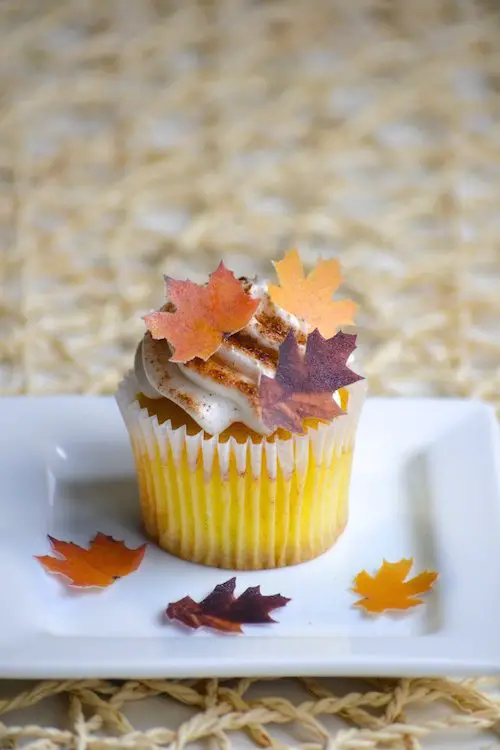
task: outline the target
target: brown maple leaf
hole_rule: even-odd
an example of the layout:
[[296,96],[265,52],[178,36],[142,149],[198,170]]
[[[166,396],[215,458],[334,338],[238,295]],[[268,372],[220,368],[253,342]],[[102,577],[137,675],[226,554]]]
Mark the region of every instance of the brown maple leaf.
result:
[[166,610],[166,614],[169,619],[178,621],[191,628],[196,629],[204,626],[224,632],[242,633],[241,624],[248,624],[271,623],[275,622],[269,613],[275,609],[284,606],[291,600],[280,595],[265,596],[260,593],[260,586],[247,588],[239,597],[235,597],[236,578],[234,577],[224,583],[217,585],[209,595],[199,603],[188,596],[169,604]]
[[240,281],[221,262],[216,271],[210,275],[208,283],[202,286],[188,280],[178,281],[165,276],[167,298],[174,311],[156,311],[144,317],[146,325],[154,339],[167,339],[173,351],[170,360],[174,362],[186,362],[196,357],[206,360],[218,349],[224,337],[240,330],[249,322],[261,301],[250,297],[245,291]]
[[298,251],[294,249],[287,253],[281,261],[274,263],[281,286],[269,285],[269,294],[273,302],[289,312],[306,321],[312,329],[317,328],[326,337],[332,336],[341,325],[352,324],[356,306],[352,300],[332,300],[332,294],[336,291],[342,280],[339,263],[336,259],[321,260],[306,278]]
[[347,360],[356,347],[356,335],[339,332],[329,339],[325,339],[317,329],[307,337],[305,353],[303,354],[291,330],[279,348],[279,358],[275,378],[261,377],[259,395],[263,422],[271,430],[281,427],[293,433],[303,433],[303,419],[314,418],[328,421],[344,412],[333,399],[333,392],[363,378],[349,369],[346,364]]
[[363,598],[355,602],[355,606],[361,607],[366,611],[372,613],[379,613],[389,610],[404,610],[420,605],[424,600],[415,597],[429,591],[437,579],[439,574],[427,570],[412,578],[405,581],[413,564],[413,558],[390,563],[383,559],[382,565],[373,577],[364,570],[359,573],[354,580],[353,591]]
[[49,536],[51,547],[58,557],[48,555],[35,557],[50,572],[64,576],[73,587],[107,587],[115,581],[137,570],[145,554],[146,544],[134,549],[128,548],[123,541],[118,541],[100,532],[91,540],[89,550],[71,542],[65,542]]

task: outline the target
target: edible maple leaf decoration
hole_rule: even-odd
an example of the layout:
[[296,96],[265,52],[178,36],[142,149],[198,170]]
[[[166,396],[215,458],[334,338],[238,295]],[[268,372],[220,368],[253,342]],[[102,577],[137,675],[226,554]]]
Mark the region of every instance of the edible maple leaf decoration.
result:
[[174,311],[156,311],[144,317],[146,325],[154,339],[167,339],[173,351],[170,360],[174,362],[186,362],[196,357],[206,360],[218,349],[224,337],[240,330],[249,322],[258,307],[260,300],[251,298],[245,291],[241,283],[221,262],[216,271],[210,275],[208,283],[203,286],[189,280],[179,281],[165,276],[166,296]]
[[316,328],[307,338],[305,351],[303,355],[292,331],[290,331],[280,347],[278,365],[274,379],[263,375],[260,382],[259,397],[263,423],[271,430],[281,427],[293,433],[303,433],[303,418],[316,418],[322,420],[330,420],[344,412],[333,399],[332,394],[337,390],[364,378],[349,369],[346,364],[348,358],[356,347],[356,335],[340,332],[328,339],[324,338]]
[[335,259],[321,260],[306,278],[298,251],[294,249],[287,253],[282,260],[274,263],[281,286],[269,285],[269,294],[273,302],[308,323],[311,329],[318,328],[324,337],[331,337],[341,325],[352,324],[357,305],[351,300],[332,300],[332,296],[342,282],[339,262]]
[[275,609],[284,606],[291,600],[278,594],[270,596],[265,596],[260,593],[260,586],[247,588],[239,597],[235,597],[236,578],[234,577],[224,583],[217,585],[209,595],[199,603],[188,596],[168,605],[165,613],[169,619],[176,620],[191,628],[196,629],[204,626],[224,632],[242,633],[241,624],[275,623],[269,613]]
[[364,598],[355,602],[355,606],[361,607],[366,611],[372,613],[379,613],[389,610],[405,610],[419,605],[424,601],[416,597],[429,591],[437,579],[439,574],[427,570],[412,578],[405,581],[413,565],[413,558],[391,563],[384,560],[382,565],[373,577],[364,570],[359,573],[354,580],[353,592]]
[[42,564],[47,571],[64,576],[73,587],[107,587],[118,579],[137,570],[145,554],[146,544],[134,549],[128,548],[123,541],[118,541],[100,532],[91,540],[89,550],[71,542],[61,541],[50,536],[48,537],[53,551],[60,557],[44,556],[36,556],[37,560]]

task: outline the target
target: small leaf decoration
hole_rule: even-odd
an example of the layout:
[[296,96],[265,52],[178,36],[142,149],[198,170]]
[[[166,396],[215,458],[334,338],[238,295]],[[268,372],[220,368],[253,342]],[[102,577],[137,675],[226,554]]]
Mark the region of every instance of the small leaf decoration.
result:
[[308,417],[327,421],[344,413],[331,396],[337,390],[364,378],[349,369],[346,364],[347,360],[356,347],[356,335],[339,332],[330,339],[325,339],[317,329],[307,337],[305,354],[302,354],[294,334],[290,331],[280,347],[277,371],[274,379],[263,375],[260,382],[259,396],[263,422],[271,430],[281,427],[293,433],[303,434],[303,420]]
[[281,286],[270,285],[268,290],[272,301],[290,313],[307,322],[311,329],[317,328],[326,339],[332,336],[340,326],[352,324],[357,305],[351,300],[332,301],[332,296],[341,283],[340,265],[336,259],[320,260],[314,269],[306,277],[298,251],[294,249],[286,254],[283,260],[274,263]]
[[88,550],[71,542],[61,541],[50,536],[48,537],[53,551],[58,557],[48,555],[36,557],[47,571],[64,576],[73,587],[107,587],[116,580],[137,570],[141,563],[146,549],[146,543],[135,549],[128,548],[123,541],[118,541],[100,532],[91,541]]
[[217,585],[209,595],[199,603],[188,596],[168,605],[166,612],[167,617],[172,620],[176,620],[193,629],[207,627],[224,632],[242,633],[241,624],[275,623],[269,613],[275,609],[284,606],[291,600],[280,595],[265,596],[261,594],[259,586],[247,588],[239,597],[235,597],[236,578],[234,577],[224,583]]
[[144,317],[146,325],[154,339],[167,339],[173,351],[170,360],[174,362],[186,362],[196,357],[206,360],[218,349],[225,335],[233,334],[246,326],[259,306],[260,300],[251,298],[245,291],[241,283],[221,262],[216,271],[210,275],[208,283],[204,285],[199,285],[191,281],[178,281],[165,276],[167,298],[174,311],[156,311]]
[[437,573],[426,570],[413,578],[405,581],[415,561],[411,558],[392,563],[385,561],[373,577],[364,570],[359,573],[354,580],[353,592],[364,598],[355,602],[355,606],[361,607],[366,611],[372,613],[379,613],[389,610],[404,610],[420,605],[424,600],[415,597],[430,591],[438,577]]

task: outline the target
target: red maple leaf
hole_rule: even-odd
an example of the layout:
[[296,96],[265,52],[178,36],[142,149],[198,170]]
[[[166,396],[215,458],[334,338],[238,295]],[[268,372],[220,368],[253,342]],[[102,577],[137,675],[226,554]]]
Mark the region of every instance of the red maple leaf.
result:
[[197,629],[204,626],[224,632],[242,632],[241,624],[248,624],[271,623],[275,622],[269,613],[275,609],[284,606],[291,600],[280,595],[265,596],[260,593],[260,586],[247,588],[239,597],[235,597],[236,578],[234,577],[224,583],[217,585],[209,595],[199,603],[188,596],[169,604],[166,610],[166,614],[169,619],[174,619],[193,629]]
[[162,310],[154,312],[144,317],[146,325],[154,339],[167,339],[173,351],[170,360],[174,362],[186,362],[196,357],[206,360],[218,349],[224,337],[240,330],[249,322],[261,301],[250,297],[245,291],[240,281],[221,262],[215,272],[210,275],[208,283],[202,286],[188,280],[182,282],[165,276],[167,300],[174,309],[169,311]]
[[300,434],[304,432],[303,421],[306,417],[329,421],[343,412],[333,398],[333,392],[363,378],[349,369],[346,364],[347,360],[356,347],[356,335],[339,332],[329,339],[324,339],[316,328],[308,337],[304,355],[301,351],[292,331],[290,331],[280,347],[277,371],[274,379],[266,376],[261,377],[259,393],[262,416],[265,425],[272,430],[281,427],[291,432]]

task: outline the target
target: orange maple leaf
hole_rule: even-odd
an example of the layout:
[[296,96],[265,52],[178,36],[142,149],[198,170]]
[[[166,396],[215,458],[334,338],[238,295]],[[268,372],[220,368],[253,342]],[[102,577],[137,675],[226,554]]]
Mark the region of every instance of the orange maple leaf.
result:
[[354,580],[353,591],[364,598],[355,602],[355,606],[359,606],[371,613],[379,613],[388,610],[404,610],[420,605],[424,600],[415,597],[430,591],[438,577],[437,573],[426,570],[413,578],[405,581],[412,567],[414,560],[410,558],[393,563],[388,562],[384,559],[382,565],[373,577],[364,570],[359,573]]
[[251,320],[261,300],[251,298],[245,291],[241,283],[221,262],[216,271],[210,275],[208,283],[204,285],[199,285],[191,281],[178,281],[165,276],[167,300],[175,307],[174,311],[157,311],[143,317],[148,329],[154,339],[167,339],[173,351],[170,360],[174,362],[186,362],[196,357],[206,360],[219,348],[224,336],[240,331]]
[[274,263],[281,286],[270,285],[268,291],[272,301],[290,313],[307,322],[311,329],[317,328],[326,339],[332,337],[341,325],[352,324],[357,305],[351,300],[332,301],[332,296],[342,282],[339,261],[332,259],[319,261],[315,268],[306,277],[298,251],[294,249],[286,254],[283,260]]
[[73,587],[107,587],[116,580],[133,572],[139,567],[145,554],[146,544],[134,549],[128,548],[123,541],[118,541],[100,532],[91,540],[89,549],[83,548],[71,542],[61,541],[50,536],[48,537],[53,551],[60,557],[44,556],[35,556],[48,572],[63,575]]

